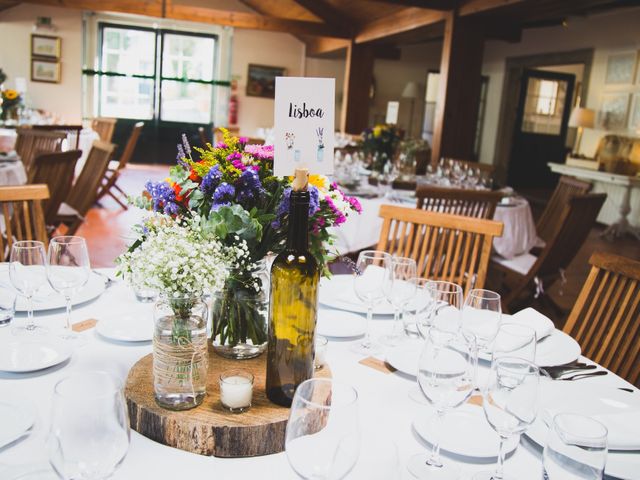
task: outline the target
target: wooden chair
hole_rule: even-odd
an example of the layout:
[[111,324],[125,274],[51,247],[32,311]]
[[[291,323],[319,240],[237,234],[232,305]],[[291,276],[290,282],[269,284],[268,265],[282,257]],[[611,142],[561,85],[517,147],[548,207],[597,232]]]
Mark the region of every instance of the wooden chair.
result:
[[47,131],[29,128],[18,128],[15,149],[17,153],[20,157],[26,169],[28,170],[33,160],[37,154],[42,153],[58,152],[61,151],[62,143],[67,136],[65,132],[51,131]]
[[57,213],[55,223],[56,225],[63,224],[67,227],[66,235],[73,235],[82,223],[91,206],[96,202],[101,180],[104,175],[115,146],[112,144],[100,141],[94,141],[82,171],[73,186],[66,201],[62,203]]
[[589,260],[592,268],[564,327],[563,331],[573,337],[581,345],[582,354],[595,361],[637,386],[640,386],[640,262],[609,253],[595,252]]
[[492,258],[492,265],[504,274],[503,288],[506,292],[502,292],[503,310],[509,312],[519,299],[526,293],[525,299],[518,303],[527,304],[534,298],[538,298],[561,314],[565,313],[543,293],[545,289],[563,275],[563,271],[567,268],[583,244],[594,225],[598,214],[606,198],[606,194],[572,195],[559,220],[559,226],[543,248],[538,256],[528,253],[509,260],[498,257]]
[[81,150],[73,150],[69,151],[43,154],[37,156],[34,160],[29,171],[28,184],[47,184],[49,191],[49,199],[43,201],[43,206],[46,225],[53,225],[55,221],[58,210],[62,202],[65,201],[71,190],[74,176],[74,171],[76,163],[82,154]]
[[447,214],[382,204],[379,215],[383,218],[383,225],[377,248],[393,255],[409,257],[416,260],[418,267],[418,275],[429,279],[450,281],[460,284],[466,292],[473,288],[482,288],[485,282],[493,238],[502,234],[504,224],[490,220],[470,218]]
[[70,144],[72,139],[75,139],[73,148],[77,150],[79,147],[80,138],[80,134],[83,128],[82,125],[32,125],[31,128],[38,130],[62,132],[66,134]]
[[[126,202],[127,194],[117,184],[120,175],[132,157],[144,124],[144,122],[137,122],[134,126],[119,161],[110,161],[103,177],[101,186],[96,200],[101,199],[104,195],[108,195],[112,198],[124,209],[128,209]],[[112,191],[114,189],[123,196],[124,200],[120,198]]]
[[198,133],[201,144],[201,148],[205,148],[207,144],[208,144],[212,143],[212,139],[209,138],[209,134],[213,132],[210,130],[208,135],[207,131],[208,130],[201,126],[202,127],[198,127]]
[[112,141],[113,136],[117,119],[113,118],[101,117],[97,117],[92,120],[91,127],[98,134],[101,141],[109,143]]
[[426,210],[478,218],[493,219],[497,204],[504,195],[500,192],[492,191],[472,190],[449,188],[442,188],[425,185],[421,185],[416,188],[417,208]]
[[35,240],[42,241],[47,247],[48,239],[42,206],[42,202],[50,197],[47,185],[36,185],[14,186],[0,187],[0,203],[2,210],[2,219],[4,226],[4,231],[0,238],[0,251],[6,261],[8,257],[12,246],[15,241],[28,240]]
[[546,242],[550,240],[561,221],[564,210],[570,198],[575,195],[580,195],[588,193],[591,188],[591,184],[571,177],[562,176],[537,223],[536,228],[538,236]]

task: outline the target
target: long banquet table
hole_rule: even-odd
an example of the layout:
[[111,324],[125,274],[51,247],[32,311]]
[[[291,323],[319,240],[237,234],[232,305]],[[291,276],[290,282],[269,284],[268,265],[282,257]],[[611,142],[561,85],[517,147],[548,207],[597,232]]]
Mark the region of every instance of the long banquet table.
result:
[[[416,386],[415,379],[398,373],[384,373],[358,363],[363,358],[349,351],[352,341],[331,340],[329,344],[327,359],[335,379],[352,384],[358,391],[362,437],[371,440],[381,439],[392,440],[397,446],[400,459],[397,478],[412,478],[406,469],[406,462],[411,455],[427,451],[428,446],[412,429],[412,422],[416,416],[428,417],[427,408],[410,399],[407,393]],[[47,463],[45,444],[53,389],[57,381],[75,372],[87,370],[102,370],[111,372],[124,381],[131,366],[140,358],[153,350],[150,343],[117,343],[101,338],[94,328],[82,333],[87,339],[87,344],[77,349],[68,363],[32,374],[18,374],[0,373],[0,398],[20,398],[36,407],[39,418],[30,435],[0,450],[0,465]],[[132,431],[129,453],[124,462],[112,479],[117,480],[151,478],[155,479],[212,478],[217,480],[254,478],[280,480],[297,478],[288,463],[284,453],[260,457],[237,459],[224,459],[193,454],[158,444]],[[73,323],[90,318],[103,319],[135,309],[146,309],[147,315],[152,315],[152,306],[142,306],[136,302],[131,291],[121,282],[117,282],[94,301],[74,308]],[[518,449],[506,462],[506,472],[519,480],[541,479],[541,449],[523,436]],[[639,391],[614,374],[579,381],[602,389],[633,388],[634,392],[628,395],[640,395]],[[470,478],[473,473],[493,468],[493,462],[475,463],[473,459],[456,458],[463,472],[462,479]],[[38,321],[51,327],[63,325],[64,311],[38,314]],[[388,318],[376,317],[372,323],[372,332],[379,334],[389,329],[391,324]],[[0,347],[12,337],[9,327],[0,330]],[[372,462],[371,452],[364,448],[359,462]],[[368,478],[358,473],[358,467],[346,477],[351,479]],[[640,465],[640,454],[633,456]],[[326,313],[327,308],[320,306],[321,311]],[[104,270],[110,276],[113,270]]]

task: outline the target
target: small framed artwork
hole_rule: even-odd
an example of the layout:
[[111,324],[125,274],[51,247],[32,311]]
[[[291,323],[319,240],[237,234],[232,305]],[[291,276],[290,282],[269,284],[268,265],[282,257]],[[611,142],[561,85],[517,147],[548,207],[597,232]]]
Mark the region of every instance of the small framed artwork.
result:
[[286,68],[249,64],[246,91],[246,95],[267,98],[275,98],[275,77],[284,76],[286,72]]
[[599,109],[597,125],[601,128],[607,130],[618,130],[625,129],[627,124],[628,111],[629,107],[629,93],[607,93],[602,96],[601,104]]
[[635,93],[632,98],[630,113],[629,118],[629,129],[634,133],[640,133],[640,93]]
[[32,59],[31,62],[31,81],[39,82],[56,83],[60,83],[60,63],[54,60]]
[[31,56],[36,57],[54,59],[60,59],[61,53],[61,38],[56,36],[51,36],[32,34],[31,37]]
[[608,58],[606,71],[605,84],[610,85],[627,85],[633,83],[635,71],[637,54],[635,52],[629,52],[610,55]]

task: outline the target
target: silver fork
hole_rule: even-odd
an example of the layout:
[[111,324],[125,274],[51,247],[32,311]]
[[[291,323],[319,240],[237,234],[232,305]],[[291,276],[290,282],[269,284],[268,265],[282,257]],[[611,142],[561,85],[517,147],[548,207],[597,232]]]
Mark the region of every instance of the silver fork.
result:
[[566,381],[572,381],[579,380],[585,378],[600,376],[607,375],[609,371],[603,370],[600,371],[574,374],[568,377],[561,378],[557,378],[557,380]]
[[100,276],[106,280],[105,283],[105,289],[108,288],[114,284],[115,282],[112,278],[105,274],[95,269],[92,269],[92,272]]

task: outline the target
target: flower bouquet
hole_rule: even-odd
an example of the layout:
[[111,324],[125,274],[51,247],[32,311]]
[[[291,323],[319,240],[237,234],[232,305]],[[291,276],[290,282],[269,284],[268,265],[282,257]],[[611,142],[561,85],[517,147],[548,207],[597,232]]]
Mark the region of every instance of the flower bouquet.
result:
[[1,97],[2,101],[1,104],[2,109],[1,110],[0,117],[2,120],[6,120],[9,118],[13,118],[17,119],[17,108],[21,105],[22,99],[20,94],[17,90],[11,89],[5,89],[1,91]]
[[395,125],[387,124],[380,124],[370,128],[365,129],[362,134],[362,138],[360,146],[364,153],[372,158],[372,166],[373,170],[379,173],[383,172],[386,163],[392,159],[401,137],[399,132]]
[[[233,358],[250,358],[263,352],[267,343],[268,275],[265,258],[282,250],[286,239],[291,181],[289,177],[281,178],[273,176],[273,146],[247,145],[247,139],[233,137],[223,128],[224,140],[215,145],[207,144],[205,148],[191,148],[183,134],[183,143],[178,146],[177,165],[171,168],[169,178],[162,182],[148,182],[143,196],[135,200],[138,205],[177,219],[199,217],[202,226],[213,239],[228,247],[242,245],[247,254],[234,260],[223,286],[214,292],[212,311],[214,348],[219,354]],[[329,229],[345,222],[348,215],[361,209],[358,201],[343,194],[336,184],[319,175],[311,175],[308,187],[311,195],[310,212],[310,251],[327,274],[327,263],[336,253],[331,250],[333,239]],[[217,262],[218,258],[211,256],[207,262]]]

